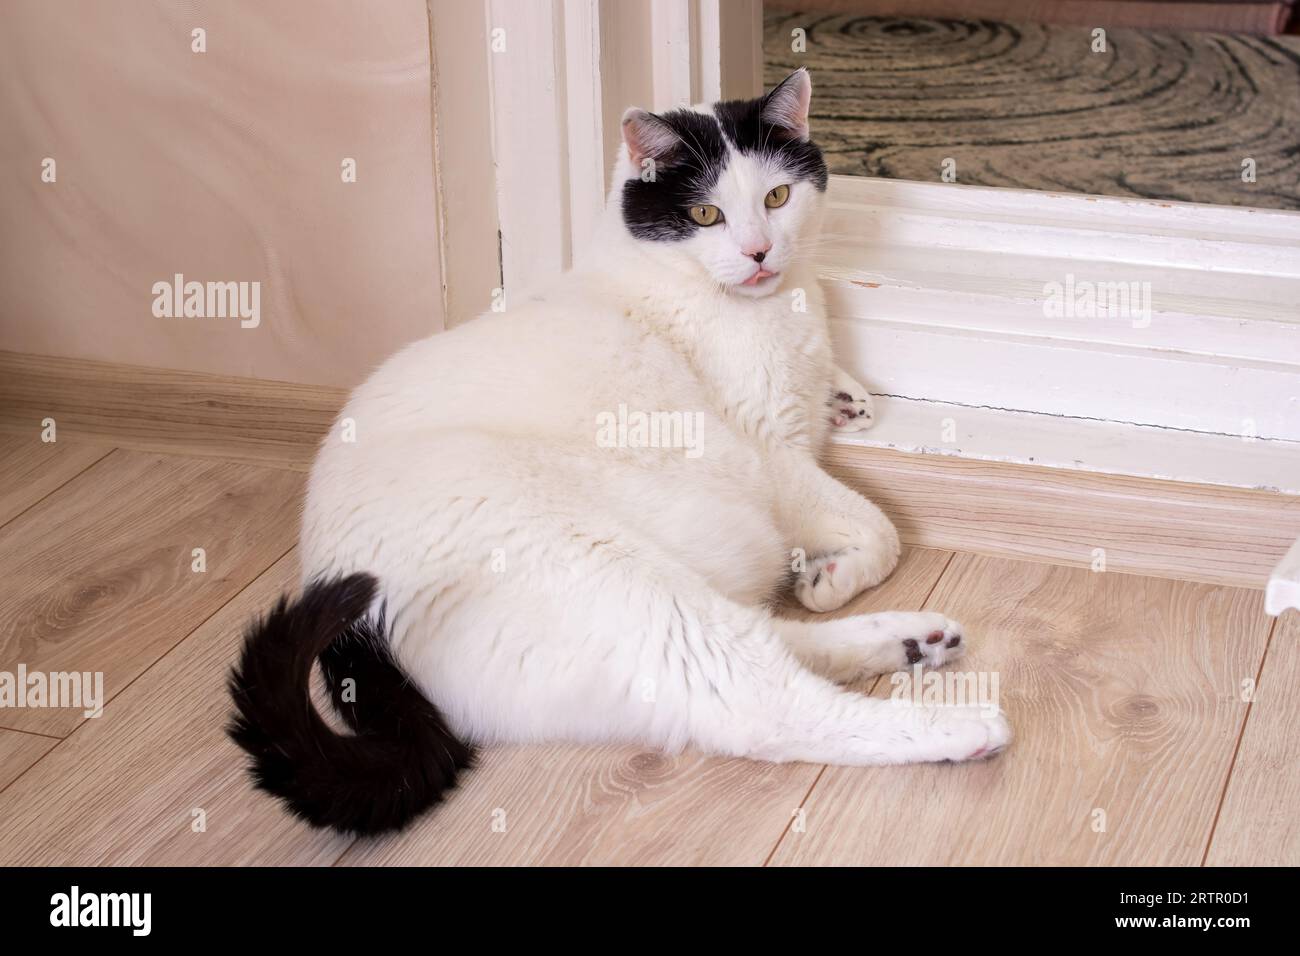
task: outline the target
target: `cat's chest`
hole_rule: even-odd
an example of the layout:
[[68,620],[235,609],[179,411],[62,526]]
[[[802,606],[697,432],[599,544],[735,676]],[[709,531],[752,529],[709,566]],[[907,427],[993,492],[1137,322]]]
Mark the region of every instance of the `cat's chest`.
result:
[[740,432],[757,438],[817,448],[824,433],[825,405],[829,392],[832,362],[826,321],[819,308],[794,309],[786,298],[774,296],[759,303],[744,302],[731,309],[722,309],[694,346],[693,361],[714,399],[716,410]]

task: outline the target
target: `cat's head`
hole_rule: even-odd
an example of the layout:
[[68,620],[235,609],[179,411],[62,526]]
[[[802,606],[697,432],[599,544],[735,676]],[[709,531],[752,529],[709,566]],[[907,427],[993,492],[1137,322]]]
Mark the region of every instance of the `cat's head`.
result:
[[715,281],[733,293],[755,297],[768,295],[781,284],[781,275],[818,227],[828,172],[820,150],[809,138],[808,114],[812,85],[806,70],[800,68],[759,99],[731,101],[657,114],[630,108],[622,119],[624,142],[616,172],[621,183],[621,215],[626,228],[637,241],[664,245],[700,264]]

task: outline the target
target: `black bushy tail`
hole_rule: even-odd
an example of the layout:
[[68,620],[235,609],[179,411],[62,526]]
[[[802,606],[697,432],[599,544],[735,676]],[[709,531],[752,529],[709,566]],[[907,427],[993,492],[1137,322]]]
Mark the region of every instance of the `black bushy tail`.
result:
[[[237,710],[228,729],[231,738],[253,757],[252,773],[258,787],[282,799],[291,811],[314,825],[364,835],[400,830],[454,787],[458,771],[470,765],[474,751],[450,732],[437,708],[423,697],[395,665],[388,650],[384,621],[363,619],[376,594],[377,582],[371,575],[356,574],[310,585],[296,602],[283,597],[267,617],[248,628],[240,661],[231,673],[229,687]],[[355,735],[339,734],[324,721],[310,701],[310,674],[318,656],[332,699]]]

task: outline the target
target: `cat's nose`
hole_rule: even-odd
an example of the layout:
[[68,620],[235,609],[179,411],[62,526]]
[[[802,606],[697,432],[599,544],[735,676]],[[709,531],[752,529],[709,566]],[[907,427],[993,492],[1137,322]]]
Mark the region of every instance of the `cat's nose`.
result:
[[751,258],[757,263],[761,264],[764,260],[767,252],[771,250],[771,244],[769,243],[757,248],[747,248],[742,250],[743,253]]

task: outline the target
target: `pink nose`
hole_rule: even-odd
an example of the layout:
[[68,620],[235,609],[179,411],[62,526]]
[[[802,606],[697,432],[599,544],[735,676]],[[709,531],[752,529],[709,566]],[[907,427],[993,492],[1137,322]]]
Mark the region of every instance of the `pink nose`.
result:
[[741,247],[742,254],[753,259],[758,263],[762,263],[767,252],[771,250],[772,244],[769,242],[751,244]]

